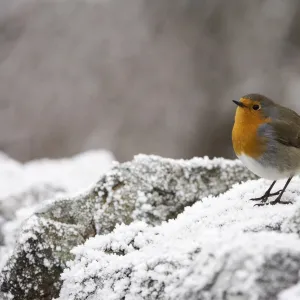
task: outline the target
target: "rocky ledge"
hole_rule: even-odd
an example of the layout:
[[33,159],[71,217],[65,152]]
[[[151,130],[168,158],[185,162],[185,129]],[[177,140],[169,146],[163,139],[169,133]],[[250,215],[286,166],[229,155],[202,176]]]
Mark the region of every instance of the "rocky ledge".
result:
[[128,226],[121,225],[108,235],[98,235],[72,250],[76,258],[69,263],[62,275],[63,284],[58,300],[94,300],[98,299],[129,300],[163,300],[268,300],[272,299],[289,300],[300,299],[298,281],[300,284],[300,257],[299,220],[300,212],[299,193],[296,188],[300,183],[299,178],[285,197],[296,202],[292,205],[280,206],[253,207],[253,202],[248,200],[253,194],[258,196],[265,190],[265,182],[261,181],[242,184],[217,197],[208,197],[188,208],[174,220],[152,227],[143,222],[134,222]]
[[[239,162],[222,159],[199,158],[186,161],[182,160],[163,159],[159,157],[139,155],[133,161],[122,164],[117,164],[101,178],[97,184],[87,193],[70,198],[63,197],[45,205],[24,223],[21,230],[13,254],[2,270],[1,279],[1,290],[3,299],[51,299],[58,296],[62,283],[61,274],[67,266],[67,262],[77,257],[71,250],[76,246],[84,244],[89,238],[102,235],[104,239],[119,224],[128,224],[139,221],[150,226],[158,226],[164,221],[174,219],[187,207],[210,195],[215,196],[228,190],[233,184],[255,178]],[[108,252],[113,255],[113,246]],[[83,286],[86,280],[81,277]],[[62,294],[61,298],[70,299]],[[77,294],[74,299],[79,299]],[[65,286],[62,293],[66,291]]]

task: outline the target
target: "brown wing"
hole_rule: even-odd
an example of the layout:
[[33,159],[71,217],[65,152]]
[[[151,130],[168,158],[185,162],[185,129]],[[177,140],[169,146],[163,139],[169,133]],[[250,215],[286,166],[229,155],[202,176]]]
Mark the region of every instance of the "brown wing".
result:
[[288,120],[295,125],[296,125],[300,126],[300,116],[294,111],[288,108],[282,106],[278,106],[277,109],[278,112],[279,110],[279,115],[277,116],[270,116],[273,118],[280,121],[284,120]]
[[293,147],[300,148],[300,126],[297,124],[293,122],[288,122],[276,120],[277,121],[274,121],[270,124],[273,130],[272,130],[274,135],[273,137],[279,142],[287,146],[291,146]]

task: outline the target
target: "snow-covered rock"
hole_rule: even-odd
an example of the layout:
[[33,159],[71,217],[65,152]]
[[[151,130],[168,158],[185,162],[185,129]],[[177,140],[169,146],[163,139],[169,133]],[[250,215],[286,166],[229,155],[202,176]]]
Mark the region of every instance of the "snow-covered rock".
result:
[[[58,295],[61,283],[59,276],[66,266],[66,262],[74,257],[70,251],[73,247],[83,243],[92,236],[110,233],[117,225],[122,223],[127,224],[139,220],[151,225],[157,225],[164,221],[174,218],[187,207],[209,195],[217,195],[228,190],[234,183],[255,178],[253,174],[246,170],[240,162],[221,159],[196,158],[188,161],[182,160],[163,159],[156,156],[150,156],[138,155],[133,161],[122,164],[116,164],[90,191],[75,197],[58,199],[44,207],[27,221],[23,227],[13,254],[2,271],[2,283],[1,288],[4,297],[10,296],[10,299],[51,299]],[[124,247],[131,241],[122,240]],[[88,273],[82,273],[82,281]],[[98,270],[97,265],[94,270]]]
[[47,159],[41,159],[23,164],[14,160],[3,153],[0,152],[0,270],[12,253],[19,230],[25,220],[33,214],[45,201],[59,197],[63,195],[66,197],[87,189],[98,181],[100,176],[110,168],[113,160],[113,155],[107,151],[100,150],[82,153],[73,157],[53,160]]
[[158,226],[152,227],[143,222],[135,222],[128,226],[120,225],[112,233],[102,236],[98,235],[72,250],[76,260],[69,263],[62,276],[63,284],[58,300],[96,300],[100,299],[115,300],[224,300],[275,300],[282,291],[281,300],[300,299],[289,295],[299,293],[299,288],[287,291],[300,280],[300,242],[299,235],[300,191],[299,193],[300,178],[295,178],[285,195],[284,200],[292,200],[296,204],[259,207],[254,207],[249,198],[263,194],[268,185],[267,181],[261,180],[244,183],[217,197],[208,197],[188,208],[174,220],[170,220]]
[[39,205],[48,199],[52,199],[60,195],[66,195],[66,190],[59,186],[55,186],[54,184],[39,184],[36,186],[28,187],[24,192],[10,193],[12,194],[1,199],[0,200],[0,271],[7,260],[10,254],[11,256],[20,229],[23,222],[34,213],[38,206]]
[[67,193],[66,189],[59,185],[49,184],[47,183],[43,184],[41,183],[37,185],[29,187],[23,191],[21,191],[14,193],[12,190],[11,194],[1,199],[0,200],[0,215],[5,218],[9,220],[14,218],[18,209],[22,207],[22,208],[27,207],[32,207],[42,202],[46,199],[51,199],[55,197],[55,195]]

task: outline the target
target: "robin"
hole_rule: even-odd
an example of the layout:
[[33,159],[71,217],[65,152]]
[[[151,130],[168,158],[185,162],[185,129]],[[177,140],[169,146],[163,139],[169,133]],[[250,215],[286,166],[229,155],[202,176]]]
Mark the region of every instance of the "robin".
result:
[[[256,206],[262,206],[268,204],[274,205],[279,203],[284,204],[289,204],[292,202],[284,202],[280,199],[294,176],[300,173],[300,117],[297,113],[290,109],[277,104],[265,96],[258,94],[249,94],[242,97],[239,101],[232,100],[237,106],[232,134],[233,147],[237,156],[249,170],[260,177],[273,181],[271,185],[262,197],[250,199],[256,201],[262,201]],[[271,191],[278,179],[287,179],[286,183],[283,189],[271,194]],[[268,198],[272,196],[277,196],[275,200],[267,202]]]

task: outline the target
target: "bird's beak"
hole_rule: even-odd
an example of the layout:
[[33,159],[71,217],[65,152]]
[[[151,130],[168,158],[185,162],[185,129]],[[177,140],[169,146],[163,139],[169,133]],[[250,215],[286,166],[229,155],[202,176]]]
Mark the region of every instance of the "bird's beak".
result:
[[237,106],[242,107],[246,107],[242,102],[234,100],[232,100]]

